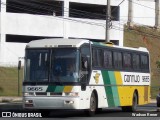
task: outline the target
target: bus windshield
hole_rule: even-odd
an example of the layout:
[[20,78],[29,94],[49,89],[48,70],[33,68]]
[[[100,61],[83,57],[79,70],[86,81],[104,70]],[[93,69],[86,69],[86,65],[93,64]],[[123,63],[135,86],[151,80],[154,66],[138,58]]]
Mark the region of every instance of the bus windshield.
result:
[[26,50],[25,67],[25,81],[30,82],[78,82],[78,67],[79,69],[78,62],[79,64],[78,57],[79,57],[78,50],[73,48],[56,48],[54,49],[28,49]]

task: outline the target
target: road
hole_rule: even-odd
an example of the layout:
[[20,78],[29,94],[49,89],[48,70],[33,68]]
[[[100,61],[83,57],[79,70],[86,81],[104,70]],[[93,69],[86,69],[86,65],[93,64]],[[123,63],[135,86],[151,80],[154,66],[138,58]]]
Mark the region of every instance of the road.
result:
[[42,112],[34,110],[26,110],[22,109],[22,104],[20,103],[0,103],[0,116],[5,116],[7,111],[10,115],[11,113],[11,117],[15,117],[16,119],[19,118],[23,117],[23,119],[27,119],[24,117],[42,117],[42,119],[46,119],[52,118],[60,120],[67,119],[81,119],[81,118],[89,120],[97,120],[98,118],[106,120],[107,117],[107,120],[111,119],[113,120],[113,116],[115,120],[120,120],[120,117],[124,118],[122,120],[134,119],[137,120],[137,117],[143,119],[147,120],[146,119],[150,120],[152,117],[152,120],[160,120],[160,112],[157,112],[157,108],[155,103],[151,103],[143,106],[138,106],[137,112],[123,112],[122,113],[121,108],[112,108],[104,109],[99,113],[97,114],[93,117],[87,117],[83,110],[78,111],[74,111],[58,110],[54,110],[49,113],[49,115],[48,115],[44,112]]

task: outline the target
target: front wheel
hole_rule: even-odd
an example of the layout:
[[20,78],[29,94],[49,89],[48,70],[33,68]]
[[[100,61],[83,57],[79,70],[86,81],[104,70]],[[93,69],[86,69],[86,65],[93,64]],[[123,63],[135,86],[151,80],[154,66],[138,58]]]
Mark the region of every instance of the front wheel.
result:
[[86,111],[88,116],[93,116],[95,114],[97,107],[97,102],[96,97],[94,93],[92,93],[90,99],[90,108]]

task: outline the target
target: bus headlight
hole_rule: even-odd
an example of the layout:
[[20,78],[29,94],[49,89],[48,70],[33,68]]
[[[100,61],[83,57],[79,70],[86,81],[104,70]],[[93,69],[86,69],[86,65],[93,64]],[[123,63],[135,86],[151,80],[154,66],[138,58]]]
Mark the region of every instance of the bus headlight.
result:
[[68,92],[63,94],[66,96],[70,96],[77,97],[79,96],[78,92]]
[[34,93],[32,92],[27,92],[23,93],[23,96],[34,96]]

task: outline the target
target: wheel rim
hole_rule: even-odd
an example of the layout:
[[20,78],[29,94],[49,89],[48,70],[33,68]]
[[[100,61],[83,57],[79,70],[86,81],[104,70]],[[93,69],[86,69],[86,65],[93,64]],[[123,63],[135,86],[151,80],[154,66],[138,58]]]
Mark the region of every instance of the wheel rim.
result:
[[96,109],[96,103],[95,96],[92,94],[90,102],[90,109],[91,111],[95,111]]

